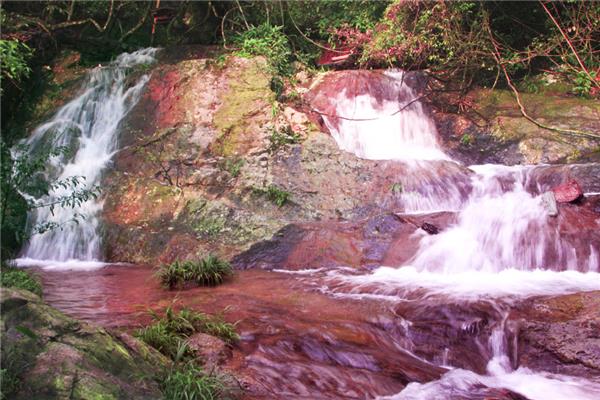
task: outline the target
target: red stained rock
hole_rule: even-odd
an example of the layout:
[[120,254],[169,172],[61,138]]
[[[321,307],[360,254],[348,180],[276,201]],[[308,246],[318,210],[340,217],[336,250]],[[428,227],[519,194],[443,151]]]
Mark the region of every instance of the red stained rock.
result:
[[350,57],[353,53],[349,47],[339,47],[336,49],[324,49],[318,61],[317,60],[317,65],[321,66],[332,65],[339,65],[345,63]]
[[552,190],[554,193],[557,202],[561,203],[565,203],[574,201],[580,198],[583,194],[582,188],[576,180],[571,179],[565,183],[553,188]]

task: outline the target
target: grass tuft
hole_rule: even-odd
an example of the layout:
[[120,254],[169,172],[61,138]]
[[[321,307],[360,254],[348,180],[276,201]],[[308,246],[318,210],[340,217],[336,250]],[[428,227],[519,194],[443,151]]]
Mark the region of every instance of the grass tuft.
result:
[[209,255],[201,260],[176,261],[170,264],[165,264],[160,267],[157,274],[163,286],[171,290],[176,288],[180,288],[187,283],[193,283],[200,286],[215,286],[220,284],[233,275],[233,269],[229,263],[213,255]]
[[258,195],[265,195],[268,199],[279,207],[281,207],[287,203],[288,203],[292,193],[286,192],[288,191],[283,190],[276,186],[271,184],[265,188],[255,187],[252,188],[253,192]]
[[187,363],[185,364],[176,366],[171,369],[162,383],[164,398],[170,400],[213,400],[226,398],[229,389],[226,383],[225,377],[215,373],[206,374],[203,370],[193,363]]

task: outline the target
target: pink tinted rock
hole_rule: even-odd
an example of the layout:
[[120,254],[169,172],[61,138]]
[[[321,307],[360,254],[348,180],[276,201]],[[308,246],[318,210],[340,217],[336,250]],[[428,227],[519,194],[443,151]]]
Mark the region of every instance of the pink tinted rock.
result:
[[574,201],[580,198],[583,194],[582,188],[576,180],[571,179],[565,183],[553,188],[552,190],[555,196],[557,202],[561,203],[565,203]]

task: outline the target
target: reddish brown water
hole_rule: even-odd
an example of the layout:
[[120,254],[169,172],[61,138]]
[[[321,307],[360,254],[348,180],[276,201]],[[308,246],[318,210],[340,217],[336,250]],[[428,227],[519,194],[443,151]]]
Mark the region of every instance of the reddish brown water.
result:
[[[234,374],[246,390],[244,398],[334,399],[361,399],[398,393],[410,382],[428,382],[438,379],[447,369],[438,366],[447,363],[482,373],[490,356],[484,349],[491,330],[500,317],[496,308],[486,301],[468,305],[437,300],[421,299],[400,304],[376,298],[355,299],[322,294],[325,272],[308,275],[257,270],[239,271],[231,281],[214,288],[193,288],[182,291],[167,291],[160,287],[150,267],[130,265],[112,265],[101,269],[90,271],[60,271],[38,270],[43,281],[46,301],[69,315],[110,328],[133,329],[149,321],[147,309],[162,310],[176,301],[177,307],[186,306],[208,313],[218,313],[226,309],[224,316],[227,321],[236,323],[242,338],[223,368]],[[481,387],[465,398],[509,398],[510,393]]]
[[179,303],[211,314],[226,309],[225,320],[237,323],[242,337],[226,367],[235,372],[249,389],[249,395],[271,398],[275,393],[277,398],[361,398],[397,393],[410,381],[426,382],[439,377],[444,370],[420,359],[403,350],[401,321],[385,303],[333,298],[320,293],[314,285],[295,275],[255,270],[239,272],[232,281],[215,288],[194,288],[179,292],[163,290],[153,276],[150,267],[116,265],[92,271],[39,271],[43,281],[46,301],[69,315],[107,327],[133,328],[148,321],[147,309],[162,310],[177,299]]

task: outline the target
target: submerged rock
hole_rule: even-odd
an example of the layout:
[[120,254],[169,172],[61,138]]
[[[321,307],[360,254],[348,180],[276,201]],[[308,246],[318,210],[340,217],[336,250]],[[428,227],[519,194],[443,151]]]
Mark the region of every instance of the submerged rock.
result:
[[[3,369],[7,367],[17,390],[9,397],[16,400],[35,399],[101,399],[163,399],[156,379],[168,365],[168,361],[156,351],[128,335],[116,334],[70,318],[53,308],[43,303],[41,299],[29,292],[10,288],[2,288],[1,298],[2,314],[2,353]],[[6,390],[7,381],[3,381],[3,389]]]
[[190,350],[193,351],[196,356],[204,367],[209,371],[224,361],[231,354],[231,350],[225,342],[217,337],[202,333],[196,333],[186,340],[186,341]]

